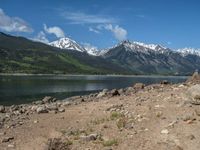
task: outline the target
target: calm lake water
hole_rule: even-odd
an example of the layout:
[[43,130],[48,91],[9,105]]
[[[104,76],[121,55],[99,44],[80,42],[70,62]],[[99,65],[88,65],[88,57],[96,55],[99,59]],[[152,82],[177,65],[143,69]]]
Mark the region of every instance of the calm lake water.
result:
[[81,76],[53,75],[30,75],[28,76],[0,76],[0,104],[7,105],[26,103],[41,99],[45,96],[53,96],[57,98],[62,99],[72,96],[77,95],[82,95],[87,94],[105,89],[122,88],[130,86],[137,82],[141,82],[146,84],[157,83],[163,80],[167,80],[173,83],[177,83],[185,81],[187,77],[173,77],[151,76],[97,76],[89,75]]

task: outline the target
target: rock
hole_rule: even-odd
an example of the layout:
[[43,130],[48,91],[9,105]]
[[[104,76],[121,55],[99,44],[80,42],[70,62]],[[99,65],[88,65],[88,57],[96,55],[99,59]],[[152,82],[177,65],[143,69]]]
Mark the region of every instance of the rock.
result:
[[34,120],[34,122],[35,124],[39,122],[38,120]]
[[196,70],[193,75],[189,78],[188,79],[186,82],[187,83],[200,83],[200,76],[197,70]]
[[71,105],[71,102],[67,101],[66,101],[62,103],[62,106],[65,106],[63,107]]
[[168,134],[170,132],[166,129],[162,129],[164,130],[161,130],[161,134]]
[[192,134],[191,134],[186,137],[190,140],[194,140],[195,138],[196,137]]
[[171,83],[166,80],[161,81],[160,84],[166,85]]
[[46,103],[50,103],[51,102],[53,98],[50,96],[45,96],[42,100],[42,102]]
[[108,91],[107,89],[103,89],[103,91],[98,94],[97,97],[98,98],[100,98],[106,96]]
[[65,109],[63,108],[58,108],[58,112],[65,112]]
[[58,106],[55,104],[48,104],[50,105],[46,105],[46,108],[50,111],[57,111],[58,110]]
[[81,139],[84,141],[88,141],[86,142],[90,141],[93,141],[97,139],[98,138],[98,134],[91,134],[87,136],[80,136],[80,140]]
[[67,139],[57,138],[50,138],[52,139],[48,139],[48,140],[45,150],[70,150],[70,148],[71,150],[70,145],[73,143]]
[[193,86],[192,86],[188,89],[187,94],[189,98],[190,103],[196,105],[200,105],[200,84],[198,84]]
[[124,89],[119,89],[118,92],[120,95],[123,95],[125,91]]
[[6,137],[2,139],[2,143],[8,142],[14,139],[14,137]]
[[116,96],[120,95],[117,89],[114,89],[110,91],[111,96]]
[[161,117],[163,115],[162,111],[158,111],[157,113],[156,111],[156,117]]
[[44,106],[39,106],[36,110],[36,111],[38,114],[41,113],[48,113],[48,111],[46,107]]
[[40,105],[44,104],[44,102],[40,100],[41,101],[37,101],[33,102],[33,104]]
[[144,89],[145,85],[146,84],[140,83],[136,83],[133,87],[134,89],[139,90]]
[[8,148],[15,148],[15,145],[14,144],[10,144],[9,143]]
[[182,118],[184,122],[185,120],[186,122],[190,120],[193,121],[197,119],[192,115],[186,115]]
[[5,107],[2,105],[0,105],[0,113],[5,113]]

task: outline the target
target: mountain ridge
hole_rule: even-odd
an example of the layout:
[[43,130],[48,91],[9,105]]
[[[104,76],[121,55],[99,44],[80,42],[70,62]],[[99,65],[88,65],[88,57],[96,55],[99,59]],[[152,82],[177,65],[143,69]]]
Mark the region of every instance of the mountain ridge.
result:
[[[68,41],[73,43],[68,44],[69,47],[59,48],[58,47],[30,40],[23,37],[18,37],[5,34],[1,32],[0,37],[0,73],[46,73],[77,74],[123,74],[146,75],[189,75],[197,69],[200,70],[200,56],[196,53],[190,53],[190,51],[186,54],[179,51],[175,51],[160,45],[152,44],[146,44],[139,42],[131,42],[127,40],[123,41],[109,49],[105,49],[101,51],[93,49],[93,56],[87,52],[91,49],[86,49],[73,40]],[[76,45],[69,45],[74,44]],[[81,48],[78,50],[76,49]]]

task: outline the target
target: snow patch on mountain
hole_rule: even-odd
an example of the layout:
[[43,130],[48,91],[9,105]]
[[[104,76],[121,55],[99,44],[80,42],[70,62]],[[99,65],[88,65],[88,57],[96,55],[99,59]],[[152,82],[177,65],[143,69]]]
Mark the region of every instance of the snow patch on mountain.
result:
[[62,38],[56,41],[49,43],[49,45],[62,49],[66,49],[75,50],[82,52],[85,52],[86,51],[85,48],[80,45],[75,41],[69,38],[65,37],[66,38]]
[[184,49],[179,49],[177,50],[181,55],[185,57],[185,56],[190,55],[195,55],[200,56],[200,49],[188,48],[182,48]]

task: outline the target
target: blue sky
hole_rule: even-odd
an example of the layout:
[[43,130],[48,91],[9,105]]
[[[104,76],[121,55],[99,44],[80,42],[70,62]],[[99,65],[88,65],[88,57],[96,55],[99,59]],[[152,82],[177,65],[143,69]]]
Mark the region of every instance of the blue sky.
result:
[[56,0],[0,0],[0,31],[14,35],[18,35],[45,42],[50,42],[59,38],[66,36],[71,38],[82,44],[87,43],[98,47],[99,48],[104,48],[112,46],[122,40],[126,39],[148,43],[160,44],[174,49],[188,47],[200,48],[200,1],[196,0]]

